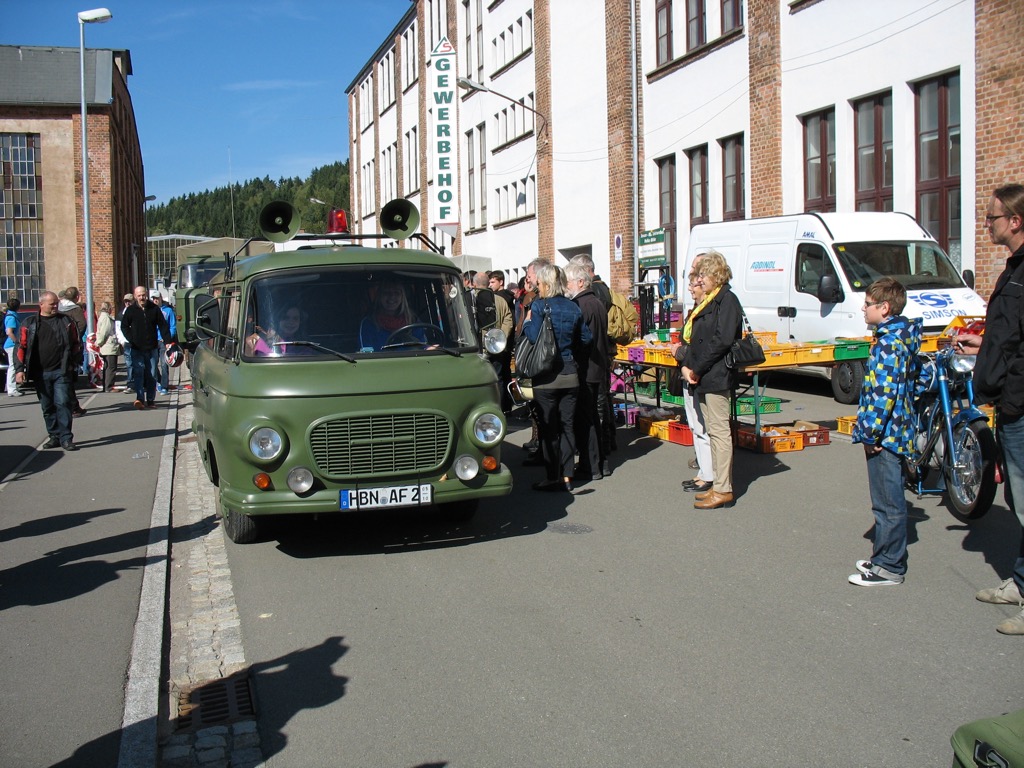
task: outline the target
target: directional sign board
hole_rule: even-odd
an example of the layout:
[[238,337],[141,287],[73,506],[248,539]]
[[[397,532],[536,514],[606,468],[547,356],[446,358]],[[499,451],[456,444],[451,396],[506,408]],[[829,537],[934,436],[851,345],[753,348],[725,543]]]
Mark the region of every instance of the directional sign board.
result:
[[638,242],[639,268],[644,269],[661,267],[667,265],[666,246],[665,247],[666,236],[664,227],[652,230],[648,230],[640,233]]
[[430,192],[431,224],[454,239],[459,227],[458,174],[457,156],[458,132],[456,97],[457,80],[455,48],[446,37],[440,40],[431,53],[430,82],[431,131],[429,145],[433,166],[434,182]]

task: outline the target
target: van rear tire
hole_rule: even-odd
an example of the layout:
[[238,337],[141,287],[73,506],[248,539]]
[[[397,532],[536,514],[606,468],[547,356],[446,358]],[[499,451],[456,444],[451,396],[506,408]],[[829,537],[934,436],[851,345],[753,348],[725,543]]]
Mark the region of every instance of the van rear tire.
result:
[[861,361],[844,361],[836,364],[831,371],[831,381],[834,398],[837,402],[844,404],[858,403],[865,373],[865,364]]

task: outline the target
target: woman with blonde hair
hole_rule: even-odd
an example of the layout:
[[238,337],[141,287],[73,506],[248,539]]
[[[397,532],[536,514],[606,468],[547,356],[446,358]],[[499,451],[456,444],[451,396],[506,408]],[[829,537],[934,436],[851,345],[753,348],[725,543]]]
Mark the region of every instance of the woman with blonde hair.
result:
[[116,376],[118,356],[123,352],[117,337],[115,325],[112,315],[112,302],[102,302],[97,322],[95,344],[103,361],[102,380],[102,392],[112,392]]
[[734,342],[741,337],[743,311],[739,301],[730,288],[731,270],[723,255],[716,251],[710,251],[703,256],[697,269],[705,297],[690,318],[691,327],[690,340],[682,361],[682,375],[694,394],[710,440],[713,478],[713,488],[696,494],[694,507],[698,509],[715,509],[733,505],[732,469],[733,451],[729,409],[732,391],[735,385],[733,370],[726,365],[725,358]]
[[[411,307],[404,287],[396,281],[388,280],[377,286],[371,311],[361,322],[359,331],[360,345],[362,350],[380,350],[394,333],[400,329],[416,322],[416,317]],[[423,331],[419,331],[415,335],[420,338]]]
[[566,296],[566,280],[564,272],[557,266],[545,263],[535,270],[538,295],[531,304],[522,331],[532,343],[538,340],[545,315],[549,313],[559,353],[559,363],[553,371],[532,379],[535,400],[539,415],[539,426],[546,469],[547,479],[532,486],[535,491],[572,491],[572,480],[576,449],[574,433],[574,413],[576,408],[579,383],[577,360],[592,343],[592,333],[583,319],[580,308]]

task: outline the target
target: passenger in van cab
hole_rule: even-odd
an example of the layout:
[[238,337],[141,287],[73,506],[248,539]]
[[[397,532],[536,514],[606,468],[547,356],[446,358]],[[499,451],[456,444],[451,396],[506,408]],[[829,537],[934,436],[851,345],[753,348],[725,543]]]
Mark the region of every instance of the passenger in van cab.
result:
[[[386,281],[377,286],[371,310],[361,321],[359,331],[359,339],[361,351],[379,351],[397,331],[417,321],[403,286],[393,281]],[[416,329],[409,334],[417,340],[424,341],[422,329]]]
[[260,326],[255,325],[255,331],[246,338],[246,353],[251,356],[276,356],[288,354],[310,354],[310,348],[303,346],[298,346],[288,343],[301,340],[304,332],[303,323],[303,313],[298,305],[290,305],[279,314],[272,327],[264,331]]

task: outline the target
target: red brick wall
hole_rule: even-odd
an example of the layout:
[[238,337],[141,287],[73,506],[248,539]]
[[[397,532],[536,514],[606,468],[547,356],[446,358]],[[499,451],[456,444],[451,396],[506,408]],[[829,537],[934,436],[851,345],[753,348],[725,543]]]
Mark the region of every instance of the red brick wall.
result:
[[[963,225],[965,230],[973,224],[976,246],[976,291],[985,298],[989,296],[997,276],[1002,270],[1008,253],[1005,247],[992,245],[986,231],[977,221],[984,213],[993,189],[1006,183],[1024,183],[1024,124],[1019,96],[1024,92],[1024,58],[1021,51],[1024,38],[1024,4],[1017,0],[975,0],[976,111],[976,195],[972,211],[970,190],[964,190]],[[969,238],[969,231],[965,231],[964,238]]]
[[782,175],[780,9],[778,0],[748,0],[747,18],[749,49],[749,106],[750,134],[747,138],[746,149],[749,159],[749,169],[746,187],[749,191],[746,205],[748,218],[783,214],[782,195]]
[[554,133],[553,118],[551,108],[551,87],[550,78],[551,56],[550,0],[534,0],[534,47],[535,83],[535,109],[547,118],[547,127],[543,134],[537,134],[537,159],[536,180],[538,239],[538,257],[553,262],[555,253],[554,222],[555,217],[553,181],[552,140]]
[[[634,221],[633,197],[636,191],[636,180],[633,163],[633,106],[631,49],[628,32],[630,28],[630,4],[635,0],[605,0],[605,15],[608,151],[609,231],[610,272],[605,278],[614,289],[627,295],[631,295],[634,278],[635,235],[637,231],[643,229],[642,224]],[[637,23],[635,49],[639,58],[641,24],[639,2],[634,4]],[[621,261],[615,262],[614,236],[621,233],[623,241]],[[638,167],[643,168],[643,153],[638,153]],[[638,136],[643,137],[642,122],[638,122]],[[639,78],[640,68],[639,59],[635,66]],[[642,212],[642,199],[638,207]],[[638,96],[642,91],[637,85]],[[641,105],[639,115],[644,114]]]

